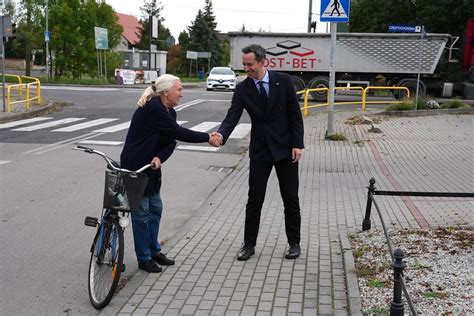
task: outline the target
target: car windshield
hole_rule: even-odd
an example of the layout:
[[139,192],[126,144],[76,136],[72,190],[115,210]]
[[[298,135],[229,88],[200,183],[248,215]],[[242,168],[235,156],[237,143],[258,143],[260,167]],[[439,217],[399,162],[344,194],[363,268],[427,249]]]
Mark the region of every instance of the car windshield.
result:
[[234,74],[232,70],[230,69],[213,69],[211,72],[211,74],[226,75],[232,75]]

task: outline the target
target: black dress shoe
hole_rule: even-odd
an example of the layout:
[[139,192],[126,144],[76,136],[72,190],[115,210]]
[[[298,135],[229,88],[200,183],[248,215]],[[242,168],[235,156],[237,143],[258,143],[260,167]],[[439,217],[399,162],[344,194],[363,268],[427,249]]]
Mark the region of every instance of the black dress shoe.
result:
[[175,264],[175,261],[166,257],[162,252],[155,257],[152,258],[154,261],[160,265],[166,266],[170,266]]
[[244,245],[238,252],[237,256],[237,260],[242,260],[240,261],[248,260],[251,256],[255,254],[255,247]]
[[301,249],[299,245],[297,244],[293,245],[290,245],[286,253],[285,257],[288,259],[295,259],[299,257],[301,252]]
[[157,273],[162,272],[162,268],[153,260],[148,260],[150,261],[143,262],[139,262],[138,265],[139,269],[143,270],[150,273]]

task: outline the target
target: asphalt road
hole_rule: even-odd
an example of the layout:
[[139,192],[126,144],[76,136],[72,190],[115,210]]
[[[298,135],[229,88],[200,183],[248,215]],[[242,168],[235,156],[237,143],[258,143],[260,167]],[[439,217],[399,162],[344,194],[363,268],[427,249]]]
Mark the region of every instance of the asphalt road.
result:
[[[87,290],[87,275],[91,244],[95,229],[83,225],[84,216],[99,216],[102,203],[105,164],[101,158],[69,149],[82,141],[94,141],[109,142],[107,146],[86,144],[118,158],[122,147],[110,142],[123,142],[127,129],[105,133],[97,133],[92,130],[120,125],[129,121],[142,90],[130,89],[72,89],[44,87],[43,96],[48,99],[75,103],[59,112],[47,114],[44,121],[10,127],[0,126],[0,183],[1,219],[0,235],[2,254],[0,261],[0,315],[53,315],[57,314],[84,315],[97,314],[89,302]],[[199,208],[241,158],[248,145],[248,134],[230,141],[225,147],[214,152],[206,151],[208,144],[199,144],[202,148],[192,149],[178,148],[173,155],[163,166],[163,183],[162,194],[164,209],[160,239],[166,247],[199,212]],[[186,89],[182,104],[189,104],[178,111],[178,120],[185,122],[182,126],[195,127],[207,122],[220,122],[228,109],[231,92],[206,92],[201,89]],[[125,260],[127,267],[123,280],[128,280],[139,277],[133,248],[131,227],[125,230],[126,247]],[[53,130],[105,118],[117,119],[104,124],[67,132]],[[73,118],[83,119],[58,126],[35,129],[40,123],[53,122]],[[243,116],[241,123],[248,123],[248,118]],[[92,133],[93,138],[84,137]]]

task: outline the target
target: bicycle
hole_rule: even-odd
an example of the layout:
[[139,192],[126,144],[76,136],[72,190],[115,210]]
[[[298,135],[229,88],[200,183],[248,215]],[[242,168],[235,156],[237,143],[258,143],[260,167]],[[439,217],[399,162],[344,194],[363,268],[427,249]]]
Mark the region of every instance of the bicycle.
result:
[[118,163],[104,153],[84,146],[78,146],[71,149],[83,151],[90,154],[96,154],[102,157],[107,163],[105,182],[103,208],[100,218],[86,216],[84,224],[91,227],[98,227],[90,250],[91,254],[88,275],[88,286],[89,298],[94,308],[101,309],[109,304],[117,288],[120,279],[121,273],[125,271],[124,256],[124,230],[129,224],[129,213],[138,208],[148,181],[148,176],[142,172],[149,168],[151,164],[146,165],[136,171],[131,171],[120,167]]

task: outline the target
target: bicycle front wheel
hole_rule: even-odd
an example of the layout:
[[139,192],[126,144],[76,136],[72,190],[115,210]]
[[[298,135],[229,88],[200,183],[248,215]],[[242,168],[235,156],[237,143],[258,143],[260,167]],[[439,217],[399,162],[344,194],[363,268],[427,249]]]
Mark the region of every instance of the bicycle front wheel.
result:
[[97,309],[102,309],[110,302],[116,290],[119,281],[123,266],[124,248],[124,243],[123,230],[117,221],[106,221],[100,224],[93,246],[89,267],[88,287],[90,300],[93,306]]

